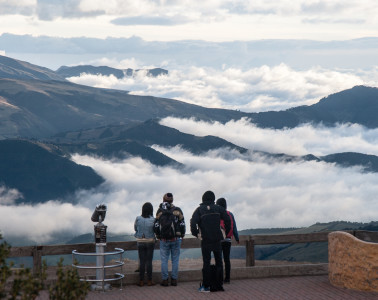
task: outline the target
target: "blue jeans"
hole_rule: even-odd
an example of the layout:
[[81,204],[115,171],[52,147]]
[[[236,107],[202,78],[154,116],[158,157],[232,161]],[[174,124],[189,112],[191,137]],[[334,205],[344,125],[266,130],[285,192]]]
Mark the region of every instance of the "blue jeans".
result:
[[170,255],[171,255],[172,265],[172,269],[171,278],[177,280],[178,278],[179,259],[180,253],[180,249],[182,240],[180,239],[175,240],[177,241],[165,241],[161,240],[160,242],[160,246],[161,266],[162,280],[167,280],[169,275],[168,272],[168,260]]

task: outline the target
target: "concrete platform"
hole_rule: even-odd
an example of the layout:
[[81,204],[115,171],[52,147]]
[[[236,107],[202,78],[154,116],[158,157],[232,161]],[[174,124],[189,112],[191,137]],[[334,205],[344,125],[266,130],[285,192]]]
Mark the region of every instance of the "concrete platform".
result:
[[[224,285],[225,292],[207,293],[199,293],[197,290],[199,286],[199,281],[185,282],[179,282],[178,286],[161,287],[160,285],[139,287],[135,285],[125,285],[122,290],[115,288],[106,292],[90,292],[86,299],[93,300],[110,299],[131,299],[135,300],[174,299],[192,300],[201,299],[231,300],[229,299],[242,300],[250,299],[259,300],[282,300],[286,299],[315,300],[324,299],[341,300],[378,299],[378,293],[372,292],[363,292],[334,287],[330,283],[327,275],[319,275],[315,276],[303,276],[264,278],[232,280],[230,284]],[[47,300],[48,296],[47,292],[42,292],[37,300]]]

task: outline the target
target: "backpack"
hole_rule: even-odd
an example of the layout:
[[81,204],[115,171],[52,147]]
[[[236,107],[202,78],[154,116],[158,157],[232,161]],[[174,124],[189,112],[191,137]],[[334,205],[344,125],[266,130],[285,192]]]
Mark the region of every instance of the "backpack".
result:
[[174,208],[171,208],[170,204],[166,202],[163,202],[160,206],[162,213],[155,223],[155,232],[157,236],[161,239],[172,239],[176,237],[176,230],[178,223],[178,218],[173,214]]
[[229,211],[226,211],[229,217],[230,217],[231,223],[230,230],[227,234],[225,231],[226,231],[225,227],[224,220],[221,219],[220,222],[221,229],[222,233],[224,236],[224,238],[232,238],[233,234],[233,228],[234,224],[233,223],[233,219]]

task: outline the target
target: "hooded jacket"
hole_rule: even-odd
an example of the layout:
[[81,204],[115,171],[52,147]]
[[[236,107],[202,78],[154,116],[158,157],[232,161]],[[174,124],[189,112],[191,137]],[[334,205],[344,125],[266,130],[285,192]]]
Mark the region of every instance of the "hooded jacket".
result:
[[205,199],[194,212],[190,221],[191,234],[197,238],[200,232],[203,243],[212,243],[219,242],[224,239],[220,228],[220,220],[224,221],[226,232],[229,232],[231,228],[231,221],[229,216],[224,208],[220,206],[215,204],[213,200],[207,200]]

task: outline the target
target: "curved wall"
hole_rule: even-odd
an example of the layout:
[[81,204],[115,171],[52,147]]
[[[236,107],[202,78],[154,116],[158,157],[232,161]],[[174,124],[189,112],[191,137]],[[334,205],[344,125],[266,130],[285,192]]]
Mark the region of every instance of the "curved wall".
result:
[[370,291],[374,291],[378,292],[378,244],[363,241],[358,239],[349,233],[341,232],[333,232],[328,235],[329,273],[329,279],[331,283],[336,286],[359,290]]

